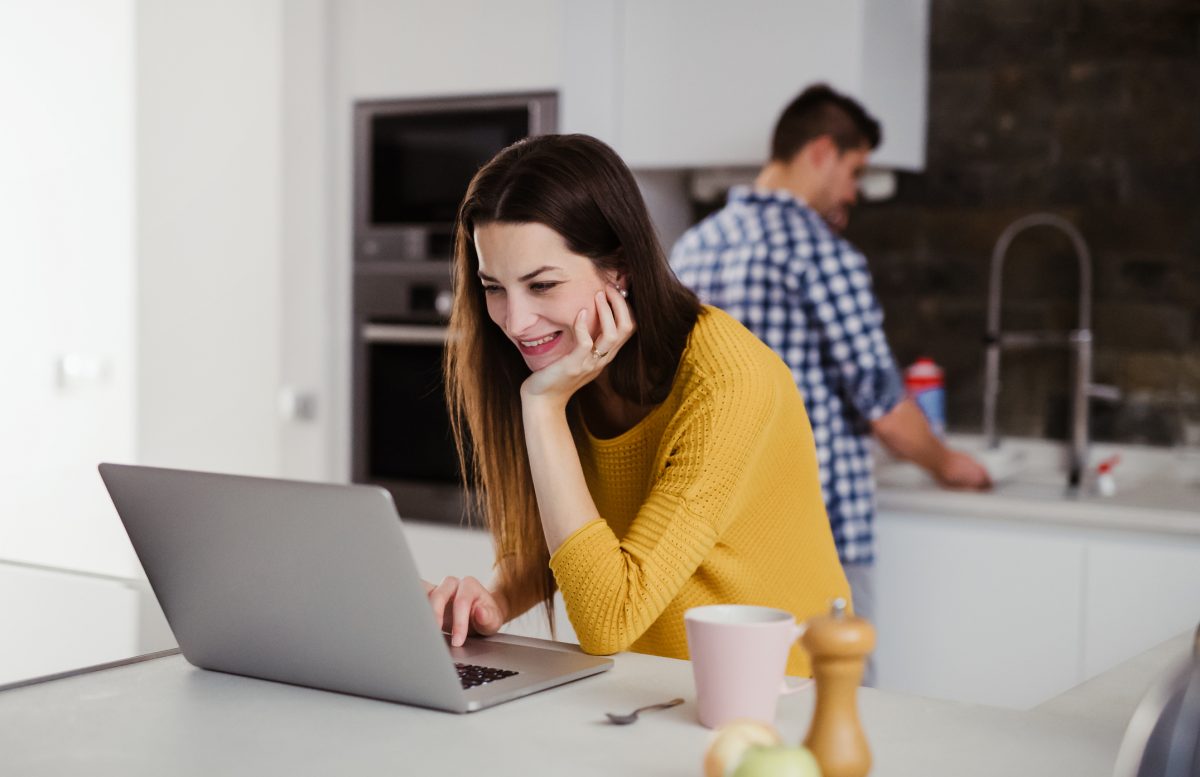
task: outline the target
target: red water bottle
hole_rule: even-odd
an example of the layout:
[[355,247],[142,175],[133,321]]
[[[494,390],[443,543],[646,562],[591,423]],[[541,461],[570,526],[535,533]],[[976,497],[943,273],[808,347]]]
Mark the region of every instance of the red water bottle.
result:
[[935,435],[943,438],[945,431],[945,402],[944,371],[929,357],[920,357],[904,371],[905,387],[908,395],[914,399],[926,417]]

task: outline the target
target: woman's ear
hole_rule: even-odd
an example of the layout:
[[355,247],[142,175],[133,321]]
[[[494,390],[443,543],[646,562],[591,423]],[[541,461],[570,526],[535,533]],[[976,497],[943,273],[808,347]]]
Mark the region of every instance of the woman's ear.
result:
[[607,282],[611,283],[620,290],[628,290],[628,275],[623,271],[611,271],[606,274]]

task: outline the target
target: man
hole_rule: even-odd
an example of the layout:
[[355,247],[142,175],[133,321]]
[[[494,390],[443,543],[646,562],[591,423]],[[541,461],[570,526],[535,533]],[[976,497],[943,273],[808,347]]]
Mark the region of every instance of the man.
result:
[[875,435],[892,451],[926,469],[943,487],[981,489],[991,486],[987,470],[966,454],[949,449],[934,435],[914,400],[907,398],[882,328],[883,314],[873,292],[865,258],[841,236],[857,197],[857,182],[870,153],[880,142],[880,125],[858,103],[822,84],[807,88],[785,109],[775,128],[770,158],[752,187],[734,187],[726,206],[686,232],[672,251],[671,263],[681,280],[707,302],[727,310],[769,345],[786,361],[805,399],[817,448],[822,490],[838,550],[851,586],[857,613],[872,618],[872,588],[874,489],[870,436]]

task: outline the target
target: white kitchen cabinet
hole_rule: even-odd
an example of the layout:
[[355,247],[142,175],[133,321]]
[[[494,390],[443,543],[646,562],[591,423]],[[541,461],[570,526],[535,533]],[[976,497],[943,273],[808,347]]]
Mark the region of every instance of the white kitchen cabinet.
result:
[[433,3],[410,0],[341,0],[330,5],[333,20],[335,60],[341,95],[351,99],[416,97],[556,89],[560,76],[560,36],[562,12],[560,0],[511,0],[501,3],[457,0],[453,2]]
[[1085,610],[1085,628],[1082,648],[1084,673],[1088,677],[1101,673],[1145,650],[1148,646],[1200,625],[1200,537],[1149,535],[1116,532],[1095,537],[1089,540]]
[[1057,523],[890,511],[881,512],[877,524],[877,681],[880,688],[963,701],[1026,709],[1177,634],[1195,628],[1200,620],[1200,535],[1148,531],[1125,531]]
[[877,166],[919,170],[924,166],[927,74],[928,0],[750,0],[736,4],[714,0],[565,0],[562,109],[563,131],[594,134],[612,144],[633,168],[758,166],[768,157],[771,130],[782,108],[807,85],[821,80],[860,99],[884,125],[884,142],[872,159]]
[[136,561],[95,469],[100,460],[130,460],[135,448],[135,289],[134,60],[135,4],[129,0],[99,0],[86,3],[0,3],[0,93],[5,94],[0,147],[0,327],[4,337],[0,411],[0,471],[4,472],[0,501],[0,559],[78,569],[113,575],[131,575]]
[[1084,563],[1083,543],[1056,530],[1016,530],[1002,522],[955,520],[906,514],[886,514],[877,524],[877,682],[880,688],[949,699],[1026,709],[1082,681],[1079,659]]

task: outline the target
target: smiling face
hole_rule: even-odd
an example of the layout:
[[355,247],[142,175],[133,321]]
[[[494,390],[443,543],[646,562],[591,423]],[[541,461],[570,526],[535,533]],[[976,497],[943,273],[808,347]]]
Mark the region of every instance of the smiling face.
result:
[[473,235],[479,263],[478,275],[484,289],[488,316],[516,346],[530,369],[536,371],[563,357],[577,347],[573,326],[580,310],[586,310],[589,334],[595,339],[600,330],[595,309],[595,293],[604,289],[607,283],[620,281],[615,273],[602,273],[590,259],[570,251],[561,235],[543,224],[491,222],[478,226]]

